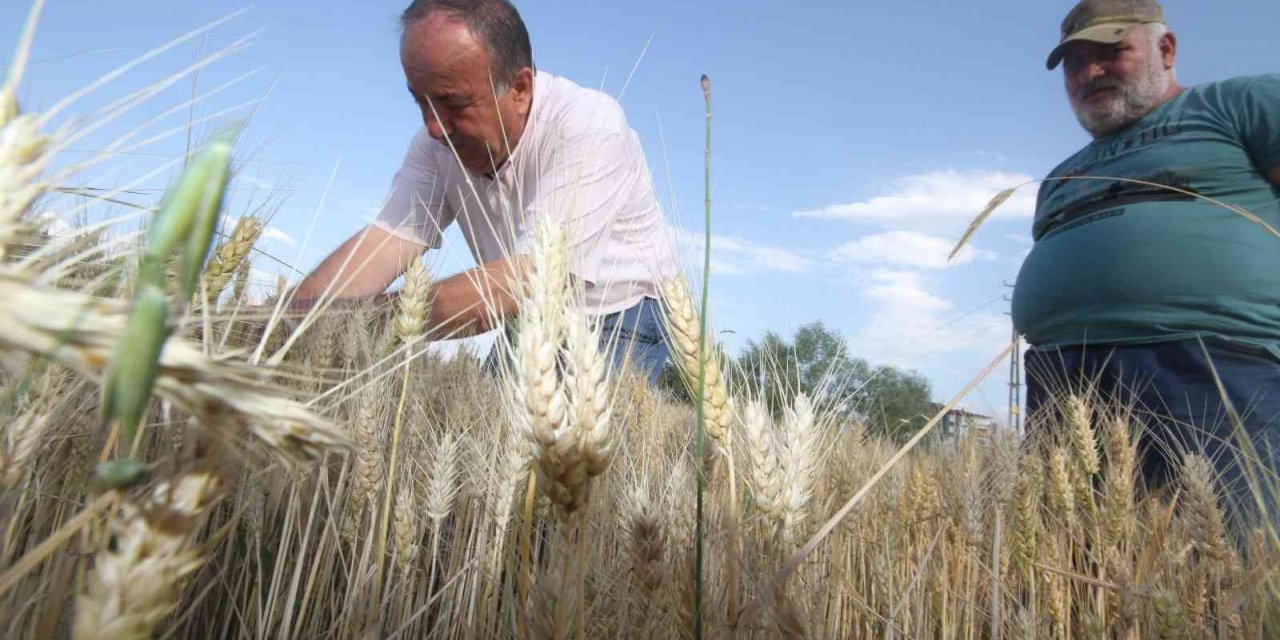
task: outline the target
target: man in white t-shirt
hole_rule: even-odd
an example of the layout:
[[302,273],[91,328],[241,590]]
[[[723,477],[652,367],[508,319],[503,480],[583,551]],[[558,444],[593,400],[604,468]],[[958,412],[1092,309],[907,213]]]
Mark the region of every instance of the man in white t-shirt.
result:
[[457,222],[478,267],[433,283],[429,332],[436,337],[468,336],[490,330],[497,319],[511,319],[518,311],[511,287],[526,268],[536,217],[551,216],[569,232],[571,275],[584,284],[587,309],[601,323],[619,358],[626,352],[654,380],[667,357],[657,300],[659,279],[674,272],[674,258],[638,136],[629,126],[618,103],[607,95],[534,69],[528,35],[517,11],[507,0],[415,0],[402,14],[401,58],[409,91],[422,111],[425,126],[415,135],[376,222],[344,242],[299,285],[294,298],[307,302],[329,293],[345,299],[380,294],[429,248],[440,248],[443,229]]

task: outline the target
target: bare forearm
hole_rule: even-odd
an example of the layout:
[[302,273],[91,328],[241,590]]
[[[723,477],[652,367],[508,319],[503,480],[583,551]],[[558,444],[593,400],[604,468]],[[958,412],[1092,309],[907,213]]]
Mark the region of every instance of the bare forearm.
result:
[[1277,166],[1269,171],[1267,175],[1272,183],[1280,187],[1280,166]]
[[456,338],[476,335],[495,328],[498,322],[515,316],[517,308],[515,286],[526,265],[524,257],[497,260],[446,278],[434,284],[431,289],[432,300],[428,331],[434,339]]
[[351,237],[320,263],[297,287],[294,298],[299,301],[310,301],[326,294],[336,298],[351,298],[371,296],[383,292],[409,265],[423,253],[425,247],[400,239],[374,227],[369,227]]

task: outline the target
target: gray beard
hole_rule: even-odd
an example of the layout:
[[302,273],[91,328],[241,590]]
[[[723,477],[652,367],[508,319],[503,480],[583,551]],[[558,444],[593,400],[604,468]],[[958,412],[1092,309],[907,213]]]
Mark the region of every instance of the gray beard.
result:
[[1070,103],[1081,126],[1095,138],[1106,136],[1129,126],[1144,117],[1160,105],[1172,82],[1172,73],[1164,69],[1159,57],[1153,57],[1148,73],[1131,84],[1116,84],[1104,81],[1100,86],[1117,88],[1117,93],[1100,103],[1080,104],[1073,96]]

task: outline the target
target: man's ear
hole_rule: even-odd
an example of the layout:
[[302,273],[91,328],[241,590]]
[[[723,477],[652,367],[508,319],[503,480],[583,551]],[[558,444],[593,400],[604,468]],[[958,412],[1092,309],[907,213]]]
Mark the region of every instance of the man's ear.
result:
[[1177,48],[1177,39],[1174,33],[1168,31],[1160,40],[1158,46],[1161,53],[1163,65],[1166,70],[1174,68]]
[[514,102],[520,115],[523,116],[528,114],[531,107],[533,95],[533,81],[534,77],[532,68],[528,67],[523,67],[516,73],[511,82],[510,87],[510,91]]

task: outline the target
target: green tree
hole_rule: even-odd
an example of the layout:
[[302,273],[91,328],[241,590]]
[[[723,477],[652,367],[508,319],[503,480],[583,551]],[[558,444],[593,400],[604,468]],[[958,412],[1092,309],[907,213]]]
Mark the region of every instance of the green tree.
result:
[[760,393],[776,416],[799,391],[818,398],[843,422],[862,422],[871,434],[902,440],[924,424],[930,412],[931,392],[929,382],[917,373],[886,366],[873,366],[863,359],[850,356],[847,344],[840,336],[818,321],[799,328],[790,342],[771,331],[758,342],[752,341],[736,360],[735,384],[739,390]]

